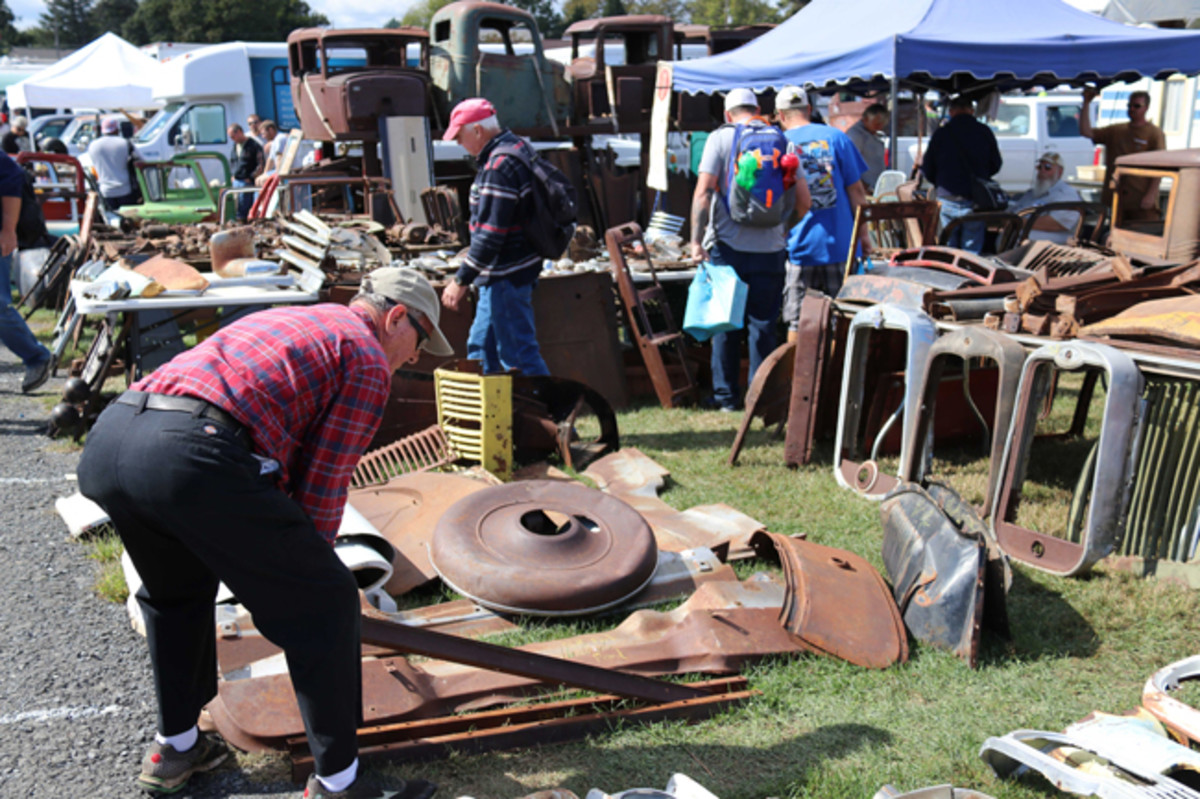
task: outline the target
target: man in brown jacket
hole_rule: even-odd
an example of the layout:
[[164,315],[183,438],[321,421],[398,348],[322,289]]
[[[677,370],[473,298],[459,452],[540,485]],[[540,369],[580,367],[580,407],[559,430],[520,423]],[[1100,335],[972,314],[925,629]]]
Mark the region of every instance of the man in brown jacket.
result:
[[[1080,116],[1080,135],[1091,138],[1094,143],[1105,145],[1105,171],[1101,201],[1107,209],[1112,207],[1114,188],[1112,184],[1116,158],[1127,154],[1166,149],[1164,133],[1146,118],[1150,99],[1147,91],[1134,91],[1128,96],[1128,110],[1129,122],[1110,125],[1093,130],[1089,111],[1091,102],[1097,95],[1097,89],[1086,87],[1083,93],[1083,103]],[[1128,221],[1160,219],[1158,206],[1159,182],[1157,178],[1141,177],[1126,177],[1122,182],[1119,193],[1122,219]]]

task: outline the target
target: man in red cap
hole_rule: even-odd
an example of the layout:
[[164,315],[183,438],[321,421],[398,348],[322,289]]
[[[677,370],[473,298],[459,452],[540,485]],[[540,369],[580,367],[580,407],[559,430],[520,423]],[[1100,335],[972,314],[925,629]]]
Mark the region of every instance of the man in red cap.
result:
[[449,309],[457,309],[470,284],[478,287],[478,302],[467,344],[467,358],[481,361],[485,375],[515,369],[525,375],[549,375],[548,369],[540,353],[534,325],[532,291],[542,266],[542,259],[524,233],[523,222],[533,214],[532,170],[505,151],[523,148],[530,159],[535,156],[530,144],[499,124],[493,105],[484,98],[471,98],[455,106],[443,139],[455,141],[475,157],[479,168],[470,192],[470,248],[452,283],[443,291],[442,302]]

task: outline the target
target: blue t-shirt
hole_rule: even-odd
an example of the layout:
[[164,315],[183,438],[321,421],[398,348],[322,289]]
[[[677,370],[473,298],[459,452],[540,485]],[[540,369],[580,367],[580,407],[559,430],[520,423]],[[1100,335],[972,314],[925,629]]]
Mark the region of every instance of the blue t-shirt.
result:
[[801,158],[812,200],[811,209],[789,234],[787,247],[790,261],[803,266],[846,262],[854,220],[846,187],[859,181],[867,169],[867,165],[850,138],[838,129],[824,124],[808,124],[786,131],[785,136],[803,154]]

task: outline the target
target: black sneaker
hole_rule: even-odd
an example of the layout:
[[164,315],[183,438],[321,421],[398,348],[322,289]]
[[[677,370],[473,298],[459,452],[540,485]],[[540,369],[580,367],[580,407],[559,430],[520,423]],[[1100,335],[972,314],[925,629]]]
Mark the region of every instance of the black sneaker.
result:
[[735,413],[740,411],[739,407],[736,403],[718,400],[715,396],[710,396],[701,401],[700,407],[705,410],[714,410],[726,413]]
[[48,379],[52,370],[53,359],[49,357],[46,361],[38,365],[26,367],[22,385],[22,393],[29,393],[42,386]]
[[356,781],[343,791],[332,792],[325,788],[315,774],[309,776],[302,799],[428,799],[436,792],[437,787],[434,783],[424,780],[386,780],[360,773]]
[[138,784],[143,790],[160,793],[173,793],[179,791],[193,774],[211,770],[221,763],[229,754],[227,747],[220,740],[201,734],[195,745],[183,752],[178,752],[170,744],[160,744],[155,740],[144,757]]

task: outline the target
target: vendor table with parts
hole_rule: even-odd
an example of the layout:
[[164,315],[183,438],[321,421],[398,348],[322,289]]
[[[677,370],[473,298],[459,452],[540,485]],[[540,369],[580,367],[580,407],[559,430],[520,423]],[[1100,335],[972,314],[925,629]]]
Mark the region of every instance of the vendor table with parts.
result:
[[88,282],[72,281],[70,288],[75,313],[81,316],[103,315],[103,322],[85,362],[82,376],[95,394],[118,356],[124,356],[127,385],[150,372],[187,348],[184,337],[193,334],[205,335],[241,317],[274,305],[292,305],[318,302],[321,281],[306,274],[297,276],[277,276],[240,279],[213,279],[204,291],[164,292],[152,298],[94,299],[84,296]]

